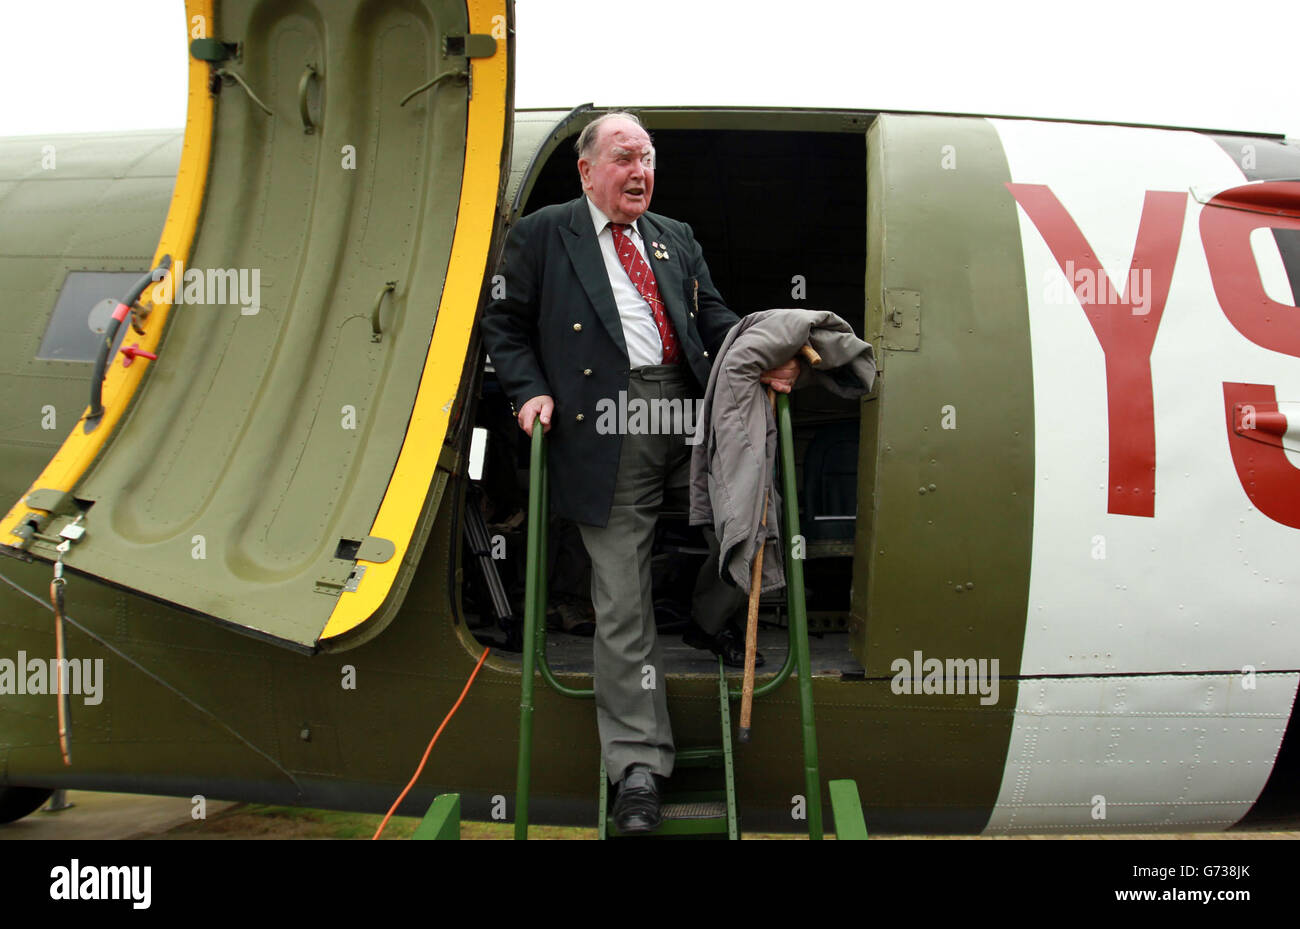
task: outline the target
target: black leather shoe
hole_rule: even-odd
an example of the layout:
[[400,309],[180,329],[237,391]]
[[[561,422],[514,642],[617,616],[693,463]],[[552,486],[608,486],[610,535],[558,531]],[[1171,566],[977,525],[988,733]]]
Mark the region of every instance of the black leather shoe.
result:
[[[710,635],[692,621],[683,635],[683,642],[695,648],[705,649],[722,658],[725,666],[735,668],[744,668],[745,648],[743,635],[729,625],[715,635]],[[756,651],[755,660],[755,668],[762,667],[765,663],[764,655]]]
[[656,777],[647,765],[634,764],[627,767],[618,787],[618,793],[613,810],[615,824],[621,834],[650,833],[661,825],[660,792]]

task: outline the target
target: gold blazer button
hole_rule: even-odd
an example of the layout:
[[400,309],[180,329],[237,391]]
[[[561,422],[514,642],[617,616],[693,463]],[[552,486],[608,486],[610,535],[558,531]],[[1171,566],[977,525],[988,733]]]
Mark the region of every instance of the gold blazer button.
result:
[[586,376],[591,376],[593,372],[591,368],[587,368],[582,372]]
[[576,416],[576,422],[580,422],[584,421],[584,415],[580,413],[579,412]]
[[579,323],[574,323],[573,328],[575,332],[580,332],[582,329],[582,325]]

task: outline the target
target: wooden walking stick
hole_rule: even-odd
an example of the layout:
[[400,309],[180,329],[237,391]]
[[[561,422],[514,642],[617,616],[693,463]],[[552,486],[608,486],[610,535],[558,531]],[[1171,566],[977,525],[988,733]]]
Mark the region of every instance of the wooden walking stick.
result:
[[[745,647],[745,660],[742,687],[741,711],[737,737],[739,742],[747,744],[750,740],[758,625],[758,611],[761,589],[762,566],[766,535],[767,508],[771,495],[770,491],[765,494],[760,526],[759,541],[752,568],[747,617]],[[806,344],[798,351],[811,365],[816,366],[822,359],[810,345]],[[775,417],[776,396],[774,389],[769,386],[766,392]]]
[[[766,538],[766,519],[770,493],[765,491],[758,546],[752,566],[747,616],[741,710],[737,737],[739,742],[747,744],[750,740],[758,623],[758,610],[761,592],[762,563]],[[769,386],[767,392],[770,403],[775,410],[775,391]]]

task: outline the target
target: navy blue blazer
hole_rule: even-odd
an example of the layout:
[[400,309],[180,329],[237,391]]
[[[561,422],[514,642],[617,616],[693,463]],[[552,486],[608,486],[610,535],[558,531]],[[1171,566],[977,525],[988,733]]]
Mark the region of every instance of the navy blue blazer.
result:
[[[615,402],[628,385],[629,360],[621,322],[584,195],[568,203],[548,206],[519,220],[507,237],[501,264],[506,296],[487,304],[481,322],[485,344],[500,381],[516,411],[533,396],[548,395],[556,400],[551,429],[547,434],[552,513],[578,522],[603,527],[608,521],[623,436],[597,433],[597,404],[603,397]],[[716,290],[691,226],[648,211],[636,221],[665,306],[677,333],[684,360],[702,396],[712,362],[729,329],[738,321]],[[667,258],[654,258],[653,241],[666,246]]]

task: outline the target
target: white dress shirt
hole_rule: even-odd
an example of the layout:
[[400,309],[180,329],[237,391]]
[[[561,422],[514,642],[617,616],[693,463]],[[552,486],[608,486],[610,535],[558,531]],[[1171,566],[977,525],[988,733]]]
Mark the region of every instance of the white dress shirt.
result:
[[[649,305],[633,284],[617,255],[608,218],[588,197],[587,201],[622,325],[631,368],[661,364],[663,356],[662,340]],[[629,226],[626,232],[642,257],[648,261],[643,240],[635,223]]]

